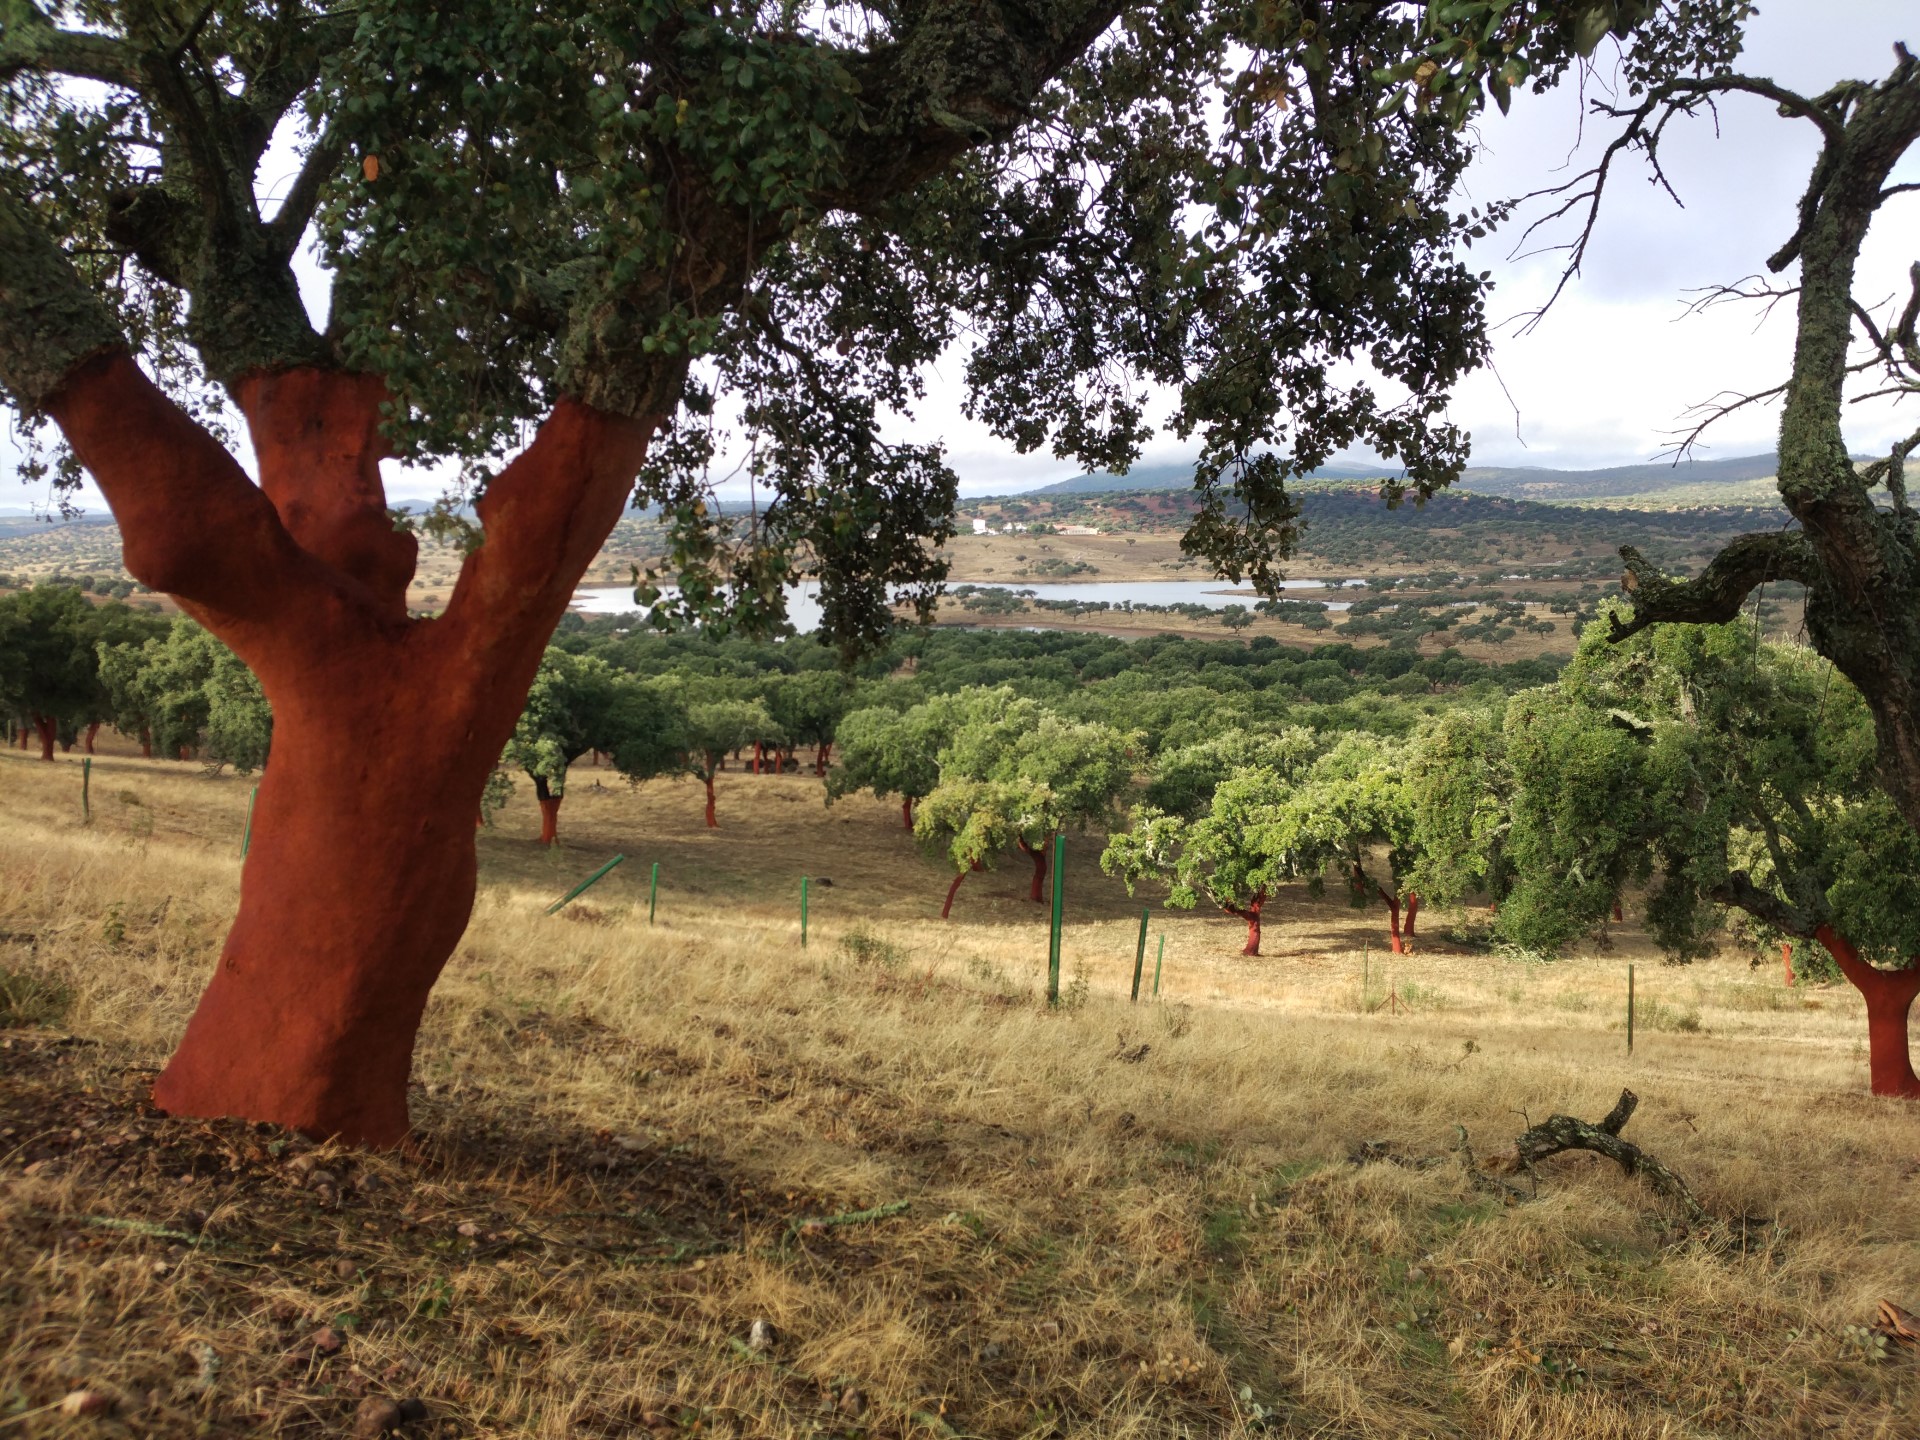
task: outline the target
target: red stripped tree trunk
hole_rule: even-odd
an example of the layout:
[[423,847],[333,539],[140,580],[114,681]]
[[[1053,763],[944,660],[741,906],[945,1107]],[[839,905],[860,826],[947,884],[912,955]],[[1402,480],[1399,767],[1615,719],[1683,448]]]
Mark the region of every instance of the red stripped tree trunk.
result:
[[1399,955],[1407,953],[1403,936],[1401,906],[1399,899],[1381,886],[1376,886],[1376,892],[1388,908],[1390,924],[1390,945],[1391,953]]
[[1781,945],[1781,955],[1786,986],[1793,987],[1796,982],[1793,966],[1792,951],[1792,943],[1784,940]]
[[143,726],[140,733],[140,741],[143,758],[153,758],[151,728]]
[[1881,970],[1862,960],[1855,945],[1828,925],[1817,928],[1816,935],[1846,977],[1865,998],[1868,1018],[1870,1086],[1872,1095],[1920,1099],[1920,1079],[1912,1067],[1909,1043],[1909,1015],[1916,995],[1920,995],[1920,965],[1897,971]]
[[537,803],[541,819],[539,844],[552,846],[557,843],[557,822],[563,795],[554,795],[546,777],[537,775],[533,779]]
[[55,747],[57,736],[57,724],[53,717],[36,714],[33,717],[33,724],[40,740],[42,760],[48,762],[55,760]]
[[816,747],[815,770],[817,775],[823,777],[827,774],[830,761],[831,747],[831,742],[824,742]]
[[1261,916],[1266,894],[1262,892],[1254,897],[1246,907],[1224,906],[1228,913],[1244,920],[1248,927],[1246,942],[1241,954],[1248,957],[1259,957],[1262,937]]
[[1409,891],[1406,897],[1402,931],[1405,942],[1410,948],[1415,938],[1415,924],[1421,901],[1417,893]]
[[392,526],[378,474],[381,383],[369,378],[307,368],[245,378],[234,387],[260,464],[259,486],[123,354],[82,364],[48,406],[120,521],[126,567],[226,642],[256,674],[275,713],[274,759],[260,785],[237,915],[207,989],[153,1094],[156,1106],[175,1115],[246,1117],[359,1144],[397,1146],[409,1133],[406,1090],[416,1032],[431,988],[469,920],[476,874],[473,816],[570,593],[622,511],[654,426],[562,400],[526,449],[497,476],[476,509],[488,541],[468,554],[450,604],[435,620],[411,618],[405,605],[417,544]]
[[1611,917],[1614,922],[1623,924],[1624,918],[1622,904],[1617,898],[1613,903],[1611,909]]
[[756,776],[762,773],[762,766],[763,746],[761,741],[755,741],[753,749],[753,772]]
[[717,828],[714,775],[710,770],[704,777],[705,791],[705,823],[707,828]]
[[101,722],[93,721],[88,724],[83,735],[83,752],[88,755],[96,754],[95,743],[98,732],[101,727]]
[[1030,900],[1043,903],[1045,899],[1045,886],[1048,870],[1048,846],[1045,842],[1038,848],[1031,846],[1022,838],[1017,840],[1018,848],[1032,859],[1033,869],[1030,891]]
[[909,797],[903,797],[901,804],[901,810],[904,828],[911,833],[914,827],[912,808],[913,800]]
[[969,872],[963,870],[956,874],[947,892],[941,913],[942,920],[949,919],[952,906],[958,890]]

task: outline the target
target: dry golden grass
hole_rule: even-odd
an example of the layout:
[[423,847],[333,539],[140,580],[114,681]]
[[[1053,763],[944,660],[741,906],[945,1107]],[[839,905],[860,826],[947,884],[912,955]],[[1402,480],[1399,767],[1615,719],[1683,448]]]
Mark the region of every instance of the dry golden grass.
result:
[[[1169,941],[1160,1004],[1127,1004],[1139,908],[1093,871],[1094,841],[1072,841],[1066,1007],[1041,1003],[1045,926],[1020,867],[968,879],[950,926],[935,919],[943,886],[882,805],[822,807],[814,779],[722,776],[719,833],[704,832],[695,786],[627,786],[577,769],[556,855],[540,851],[525,794],[484,839],[477,915],[432,1004],[416,1067],[419,1156],[352,1154],[236,1124],[169,1121],[142,1109],[141,1089],[184,1022],[234,899],[248,782],[116,755],[95,762],[93,826],[79,825],[77,763],[0,762],[0,966],[39,979],[46,1024],[9,1030],[0,1058],[0,1416],[12,1435],[343,1435],[364,1395],[421,1396],[432,1414],[408,1433],[478,1436],[720,1435],[1756,1437],[1920,1435],[1920,1364],[1859,1337],[1878,1299],[1920,1300],[1920,1115],[1866,1096],[1860,1006],[1846,989],[1791,991],[1737,959],[1667,970],[1627,934],[1610,953],[1545,966],[1470,952],[1429,915],[1421,955],[1361,962],[1380,916],[1289,893],[1267,927],[1267,959],[1239,960],[1236,921],[1154,912]],[[1748,1226],[1691,1235],[1640,1185],[1580,1156],[1542,1166],[1537,1200],[1508,1207],[1475,1191],[1451,1156],[1456,1122],[1486,1151],[1556,1109],[1596,1119],[1626,1084],[1643,1097],[1629,1134],[1681,1172],[1713,1213]],[[34,1412],[81,1383],[116,1395],[114,1417],[81,1422]],[[1620,1009],[1628,960],[1657,1021],[1626,1058]],[[616,849],[629,861],[557,918],[542,907]],[[808,949],[797,943],[800,866],[817,876]],[[647,865],[662,862],[661,923],[645,924]],[[747,1344],[755,1318],[774,1327],[770,1348]]]

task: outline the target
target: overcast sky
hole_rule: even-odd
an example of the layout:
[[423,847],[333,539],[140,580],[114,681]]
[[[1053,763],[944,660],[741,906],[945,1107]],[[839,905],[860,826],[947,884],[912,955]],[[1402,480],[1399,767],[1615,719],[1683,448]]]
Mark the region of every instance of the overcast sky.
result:
[[[1653,185],[1638,162],[1619,167],[1583,272],[1532,334],[1507,324],[1496,336],[1494,373],[1475,374],[1458,391],[1452,417],[1472,433],[1474,463],[1582,468],[1647,461],[1666,448],[1689,408],[1724,390],[1761,390],[1785,377],[1792,339],[1790,305],[1766,320],[1749,305],[1684,316],[1690,291],[1756,274],[1787,235],[1816,146],[1811,124],[1781,118],[1759,98],[1731,97],[1722,103],[1718,137],[1709,119],[1671,130],[1662,155],[1685,209]],[[1815,94],[1842,77],[1879,79],[1892,67],[1894,39],[1920,47],[1920,9],[1909,0],[1766,0],[1751,27],[1743,70]],[[1565,88],[1552,96],[1517,96],[1511,116],[1492,115],[1480,126],[1484,149],[1468,178],[1472,200],[1486,201],[1531,191],[1584,170],[1613,131],[1601,121],[1581,122],[1577,97]],[[960,414],[959,356],[937,368],[911,428],[917,437],[942,436],[967,494],[1002,492],[1067,477],[1075,468],[1045,455],[1021,456]],[[1905,294],[1905,268],[1920,256],[1920,193],[1890,201],[1868,243],[1858,294],[1871,300]],[[1510,259],[1516,232],[1475,246],[1473,262],[1497,277],[1491,312],[1496,320],[1535,308],[1559,276],[1560,255]],[[1702,457],[1727,457],[1771,450],[1778,411],[1754,408],[1723,422],[1707,435]],[[1877,452],[1910,428],[1883,403],[1850,410],[1848,441],[1855,451]],[[436,475],[388,466],[392,498],[430,498],[440,490]],[[1142,463],[1186,459],[1191,452],[1167,437],[1151,445]],[[22,488],[0,494],[0,507],[15,508],[45,496]],[[324,308],[324,278],[313,272],[302,277],[314,308]],[[0,458],[11,471],[15,454],[0,436]],[[1920,179],[1920,164],[1910,157],[1901,179]]]

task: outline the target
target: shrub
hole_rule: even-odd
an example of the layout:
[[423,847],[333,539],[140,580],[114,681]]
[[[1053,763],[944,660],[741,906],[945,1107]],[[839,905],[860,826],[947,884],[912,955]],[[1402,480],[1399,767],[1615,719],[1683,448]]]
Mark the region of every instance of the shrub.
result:
[[0,1026],[15,1027],[53,1024],[64,1017],[73,1001],[70,989],[52,976],[30,969],[11,969],[0,965]]

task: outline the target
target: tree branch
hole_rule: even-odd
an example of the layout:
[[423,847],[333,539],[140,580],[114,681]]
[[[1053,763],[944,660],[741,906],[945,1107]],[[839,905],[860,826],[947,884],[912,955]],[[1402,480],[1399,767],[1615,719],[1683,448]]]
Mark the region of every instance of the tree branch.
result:
[[0,384],[30,412],[36,412],[76,367],[93,355],[121,348],[126,341],[112,316],[27,207],[0,188]]
[[[146,585],[182,599],[225,636],[290,622],[312,634],[325,622],[316,605],[330,585],[329,572],[290,538],[272,503],[217,440],[173,403],[124,352],[93,358],[67,377],[46,404],[77,456],[101,488],[121,526],[127,570]],[[251,665],[262,658],[237,642],[234,646]]]
[[344,147],[329,129],[318,137],[304,159],[300,170],[271,221],[265,225],[270,246],[277,259],[288,261],[295,252],[318,203],[322,185],[343,159]]
[[1682,582],[1660,575],[1632,545],[1620,550],[1627,569],[1622,584],[1633,600],[1634,612],[1626,623],[1614,617],[1610,639],[1616,643],[1660,623],[1724,623],[1738,616],[1751,590],[1771,580],[1790,579],[1812,587],[1823,573],[1813,547],[1801,531],[1743,535],[1730,542],[1699,576]]
[[1529,1170],[1539,1161],[1570,1150],[1582,1150],[1600,1154],[1618,1163],[1625,1175],[1642,1177],[1657,1193],[1681,1206],[1691,1223],[1700,1224],[1712,1219],[1682,1178],[1637,1145],[1619,1138],[1619,1133],[1635,1111],[1639,1099],[1629,1090],[1624,1090],[1612,1110],[1597,1126],[1566,1115],[1553,1115],[1539,1125],[1531,1127],[1516,1139],[1515,1148],[1520,1165]]
[[1789,903],[1754,885],[1746,871],[1733,871],[1725,882],[1710,888],[1708,895],[1715,903],[1741,910],[1784,934],[1804,939],[1812,939],[1822,919],[1808,916]]
[[134,62],[123,42],[107,36],[60,30],[29,0],[0,0],[0,82],[26,72],[66,75],[130,89],[136,86]]

